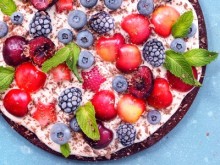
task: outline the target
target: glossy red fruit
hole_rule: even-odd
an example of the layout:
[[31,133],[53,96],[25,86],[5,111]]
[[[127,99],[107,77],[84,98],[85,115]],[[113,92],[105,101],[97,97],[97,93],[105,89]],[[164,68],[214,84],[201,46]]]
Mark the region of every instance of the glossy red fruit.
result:
[[28,62],[20,65],[16,68],[15,75],[15,79],[16,83],[19,88],[23,89],[28,92],[35,92],[37,91],[44,86],[46,79],[46,74],[37,69],[32,63]]
[[64,11],[69,11],[73,10],[73,0],[58,0],[56,3],[56,11],[60,13]]
[[17,117],[24,117],[28,112],[28,104],[30,103],[31,99],[31,98],[30,94],[20,89],[13,89],[6,93],[6,94],[3,100],[3,104],[6,110],[11,114]]
[[96,118],[101,120],[103,121],[107,121],[112,119],[116,117],[117,116],[117,112],[115,108],[115,97],[113,92],[108,90],[104,90],[97,92],[93,97],[91,101],[95,109],[96,114]]
[[114,62],[117,58],[119,53],[119,49],[125,44],[125,40],[123,36],[121,34],[117,33],[110,37],[106,38],[108,37],[103,36],[98,39],[96,43],[96,51],[99,56],[105,61]]
[[154,82],[154,85],[153,90],[150,96],[149,96],[147,100],[149,105],[155,107],[153,108],[161,109],[165,108],[171,105],[173,98],[172,93],[171,93],[169,84],[167,80],[163,78],[156,78]]
[[67,65],[65,64],[61,64],[51,70],[50,72],[52,76],[54,81],[59,82],[66,81],[64,80],[69,81],[71,80],[71,72]]
[[27,42],[25,38],[20,36],[13,36],[8,38],[7,38],[5,42],[4,41],[3,52],[3,57],[6,64],[12,66],[17,66],[22,63],[29,60],[29,58],[25,57],[23,53],[25,45],[27,44]]
[[30,41],[29,44],[29,53],[30,57],[34,63],[38,65],[39,66],[41,66],[45,61],[53,56],[55,51],[55,45],[49,38],[42,36],[35,38]]
[[148,18],[140,14],[132,14],[127,16],[126,16],[122,21],[121,25],[122,29],[126,31],[129,35],[130,39],[131,42],[135,44],[141,44],[145,42],[149,37],[151,33],[151,29],[149,25],[150,25]]
[[34,7],[38,10],[45,10],[52,5],[54,4],[52,3],[54,3],[58,0],[30,0],[30,1]]
[[129,73],[136,70],[140,65],[142,63],[142,59],[140,50],[139,49],[136,45],[128,44],[124,44],[119,51],[119,55],[117,59],[116,64],[117,69],[118,69],[123,72],[128,73]]
[[176,22],[180,16],[180,13],[174,8],[170,6],[159,6],[159,7],[155,9],[152,15],[152,17],[151,21],[154,26],[154,31],[159,35],[163,37],[168,37],[171,33],[172,27]]
[[[171,86],[171,88],[181,92],[186,92],[192,89],[194,86],[184,83],[181,79],[177,77],[168,71],[167,72],[167,80],[168,78],[169,83]],[[195,79],[199,78],[198,77],[197,71],[195,67],[192,67],[192,69]]]

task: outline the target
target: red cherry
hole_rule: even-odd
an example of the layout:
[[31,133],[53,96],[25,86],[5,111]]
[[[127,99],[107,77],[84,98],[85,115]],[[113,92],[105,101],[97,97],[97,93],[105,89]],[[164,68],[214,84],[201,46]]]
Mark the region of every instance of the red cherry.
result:
[[34,7],[38,10],[45,10],[49,7],[53,5],[56,1],[57,0],[30,0],[30,1]]

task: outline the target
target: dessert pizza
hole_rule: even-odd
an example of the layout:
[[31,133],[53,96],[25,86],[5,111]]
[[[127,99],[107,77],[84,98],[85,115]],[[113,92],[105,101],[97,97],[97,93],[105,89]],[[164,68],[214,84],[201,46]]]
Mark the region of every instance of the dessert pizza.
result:
[[176,126],[190,107],[201,85],[205,71],[205,66],[217,57],[217,53],[207,51],[207,41],[203,15],[197,0],[74,0],[1,0],[0,5],[1,12],[0,19],[0,112],[8,123],[19,133],[35,145],[49,152],[66,157],[81,160],[105,160],[125,157],[149,147],[158,141]]

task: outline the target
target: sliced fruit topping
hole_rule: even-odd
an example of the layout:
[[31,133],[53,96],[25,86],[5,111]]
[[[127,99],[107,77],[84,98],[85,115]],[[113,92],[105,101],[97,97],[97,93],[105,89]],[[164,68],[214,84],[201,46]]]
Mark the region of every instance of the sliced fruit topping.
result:
[[94,15],[92,15],[91,19],[90,17],[89,23],[90,27],[96,32],[100,34],[102,34],[106,33],[110,31],[114,28],[114,20],[107,12],[103,11],[100,12],[99,12]]
[[86,30],[83,30],[81,31],[77,34],[76,39],[77,45],[83,48],[88,48],[93,45],[94,41],[94,39],[93,35],[90,31]]
[[38,121],[42,128],[43,128],[52,123],[56,122],[57,118],[55,108],[55,103],[43,104],[45,103],[39,102],[38,102],[36,106],[36,110],[33,114],[32,117]]
[[[12,66],[17,66],[22,63],[26,61],[28,61],[29,58],[25,57],[23,54],[25,46],[27,43],[26,39],[20,36],[13,36],[8,38],[7,38],[5,42],[4,41],[3,52],[3,57],[6,64]],[[0,26],[1,28],[1,24]]]
[[17,117],[24,117],[28,112],[28,104],[30,103],[31,99],[31,98],[30,94],[20,89],[13,89],[6,93],[6,94],[3,100],[3,104],[6,110],[11,114]]
[[50,132],[50,137],[52,141],[60,145],[66,144],[70,139],[71,137],[71,132],[70,128],[66,125],[62,123],[57,123],[53,125]]
[[34,7],[38,10],[45,10],[53,4],[55,0],[30,0],[30,1]]
[[151,94],[153,87],[153,83],[154,81],[152,71],[146,66],[142,66],[140,67],[139,67],[138,71],[134,73],[134,74],[131,81],[131,85],[129,87],[129,93],[130,93],[134,96],[141,99],[145,99]]
[[106,7],[112,10],[115,10],[121,7],[122,3],[122,0],[104,0],[104,3]]
[[123,72],[127,73],[131,72],[135,70],[139,67],[142,62],[142,60],[141,53],[139,49],[136,45],[128,44],[124,44],[119,51],[119,54],[116,63],[117,70],[118,69]]
[[154,82],[154,85],[153,90],[151,94],[148,98],[147,100],[149,105],[155,107],[153,108],[161,109],[165,108],[171,105],[172,101],[173,101],[173,97],[171,91],[170,93],[170,89],[169,84],[167,80],[163,78],[156,78]]
[[150,124],[155,125],[159,123],[160,123],[161,119],[161,113],[159,111],[155,110],[150,110],[147,114],[147,120]]
[[84,71],[82,73],[83,81],[84,79],[83,85],[83,89],[88,90],[92,90],[90,91],[97,92],[99,89],[101,84],[106,81],[106,78],[100,74],[100,73],[97,66],[94,67],[89,71],[88,72]]
[[187,37],[191,38],[189,37],[194,37],[197,31],[197,25],[196,27],[195,23],[193,23],[190,28],[187,36]]
[[88,51],[81,51],[79,57],[78,62],[78,66],[83,69],[88,69],[94,64],[95,60],[95,59],[92,53]]
[[50,72],[52,76],[54,81],[57,82],[62,82],[66,80],[66,81],[70,81],[71,79],[71,72],[67,65],[63,63],[64,64],[61,64],[51,70]]
[[112,82],[112,86],[115,91],[119,93],[125,92],[126,91],[128,87],[128,83],[126,78],[124,76],[120,75],[116,76],[115,76]]
[[10,16],[12,17],[10,17],[13,24],[18,25],[22,24],[24,17],[22,13],[20,12],[15,12]]
[[6,23],[2,21],[0,21],[0,38],[5,37],[7,35],[8,31],[8,27]]
[[77,29],[75,30],[81,29],[86,25],[87,21],[87,16],[83,11],[79,10],[73,10],[75,11],[71,11],[68,15],[68,23],[72,28]]
[[152,15],[152,17],[151,21],[154,26],[154,31],[159,35],[163,37],[168,37],[171,33],[172,27],[176,22],[180,16],[180,13],[174,8],[170,6],[159,6],[159,7],[155,9]]
[[113,92],[108,90],[104,90],[97,92],[93,97],[91,101],[95,109],[96,114],[96,118],[101,120],[103,121],[107,121],[112,119],[116,117],[117,116],[117,112],[115,108],[115,97]]
[[58,33],[58,38],[59,42],[64,43],[62,44],[67,44],[73,40],[73,34],[71,30],[67,29],[61,29]]
[[139,13],[145,16],[149,15],[153,12],[154,8],[154,1],[152,0],[139,0],[139,1],[137,5],[137,9]]
[[73,0],[58,0],[56,3],[56,11],[60,13],[64,11],[71,11],[73,8]]
[[84,135],[85,139],[90,146],[95,149],[101,149],[106,147],[110,144],[113,139],[113,132],[109,129],[104,126],[101,122],[98,122],[98,129],[100,136],[100,140],[95,141],[90,139],[86,136],[85,137]]
[[93,7],[97,4],[98,0],[80,0],[81,5],[85,7],[86,8],[92,8]]
[[122,21],[121,25],[122,29],[126,31],[129,35],[131,42],[135,44],[141,44],[145,42],[149,37],[151,33],[151,29],[149,25],[150,25],[148,18],[140,14],[133,14],[126,16]]
[[165,61],[165,49],[162,42],[156,39],[154,39],[147,41],[144,45],[143,52],[143,56],[146,61],[154,67],[158,67],[162,65]]
[[117,106],[117,109],[119,117],[124,121],[130,123],[134,123],[139,119],[142,114],[146,109],[146,103],[141,99],[139,99],[129,94],[125,94],[127,95],[123,95],[120,99]]
[[136,136],[136,131],[135,127],[131,124],[122,124],[118,127],[117,131],[117,135],[118,139],[123,146],[129,146],[133,144],[135,140]]
[[119,53],[120,48],[125,44],[125,40],[124,38],[121,34],[117,33],[110,37],[106,38],[108,37],[103,36],[98,39],[96,43],[96,51],[99,56],[105,61],[113,62],[116,61],[117,58]]
[[20,65],[16,68],[15,75],[15,79],[16,83],[19,88],[23,89],[28,92],[35,92],[42,88],[44,86],[46,79],[46,74],[37,69],[32,63],[28,62]]
[[58,99],[59,103],[58,104],[61,109],[65,112],[67,113],[71,113],[73,112],[79,107],[82,100],[82,93],[80,89],[75,87],[70,87],[72,88],[68,88],[63,91],[60,95]]
[[76,118],[75,117],[71,119],[70,122],[70,128],[75,132],[80,132],[81,130],[81,129],[78,123]]
[[181,53],[185,52],[186,48],[186,42],[181,38],[178,38],[174,39],[171,43],[170,48],[176,52]]
[[55,52],[55,44],[48,38],[41,36],[36,38],[35,38],[30,41],[29,44],[29,53],[30,57],[34,63],[38,65],[39,66],[41,66],[45,61],[53,56]]

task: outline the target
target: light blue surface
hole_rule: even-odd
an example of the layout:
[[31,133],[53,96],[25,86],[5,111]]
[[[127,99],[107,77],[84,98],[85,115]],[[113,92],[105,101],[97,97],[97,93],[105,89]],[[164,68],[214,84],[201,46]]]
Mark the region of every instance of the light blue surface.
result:
[[[107,165],[111,164],[116,165],[122,164],[131,165],[190,165],[220,165],[220,96],[219,98],[220,90],[220,57],[219,59],[208,66],[204,83],[198,95],[186,116],[175,129],[158,143],[149,149],[128,158],[115,161],[92,163],[88,163],[64,159],[64,158],[57,157],[38,148],[31,144],[19,135],[7,125],[0,115],[0,165],[24,165],[28,164],[37,165],[41,164],[54,165],[61,165],[71,164],[80,165],[84,164],[91,165],[89,164],[98,165]],[[220,52],[220,0],[199,0],[203,10],[205,17],[208,35],[209,50]]]

